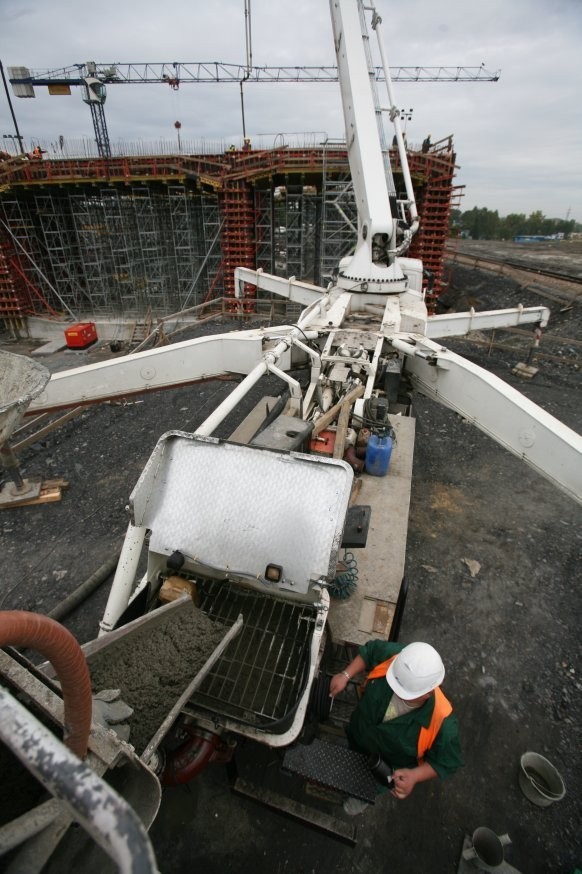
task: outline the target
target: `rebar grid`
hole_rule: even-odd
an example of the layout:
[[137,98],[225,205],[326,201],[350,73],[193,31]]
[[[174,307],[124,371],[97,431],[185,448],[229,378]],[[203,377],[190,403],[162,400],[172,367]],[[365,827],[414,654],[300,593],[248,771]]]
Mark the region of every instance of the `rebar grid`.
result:
[[313,606],[295,603],[222,581],[205,580],[198,583],[198,590],[201,598],[200,607],[208,616],[227,626],[231,626],[240,613],[243,617],[243,629],[231,643],[189,702],[194,706],[259,727],[274,727],[274,723],[284,723],[286,718],[293,715],[303,689],[309,665],[309,650],[317,612]]

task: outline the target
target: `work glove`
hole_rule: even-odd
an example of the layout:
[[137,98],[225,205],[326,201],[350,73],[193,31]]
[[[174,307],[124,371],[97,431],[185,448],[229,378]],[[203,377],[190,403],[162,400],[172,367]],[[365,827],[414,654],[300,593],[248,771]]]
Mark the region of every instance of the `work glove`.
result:
[[93,696],[93,709],[92,720],[96,723],[115,732],[120,739],[128,742],[130,734],[130,725],[125,722],[134,712],[133,708],[120,698],[121,693],[119,689],[103,690]]

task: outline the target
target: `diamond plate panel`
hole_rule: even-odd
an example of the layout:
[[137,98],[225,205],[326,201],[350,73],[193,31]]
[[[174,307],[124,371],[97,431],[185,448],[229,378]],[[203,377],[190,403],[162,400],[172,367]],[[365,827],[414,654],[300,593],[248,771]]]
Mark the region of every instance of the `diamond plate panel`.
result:
[[341,541],[353,475],[351,468],[343,461],[309,456],[291,452],[277,452],[169,431],[161,438],[130,498],[135,524],[151,529],[150,550],[166,555],[178,550],[204,564],[261,579],[269,562],[283,567],[283,581],[278,587],[306,593],[310,580],[333,575]]
[[333,788],[365,801],[373,802],[378,794],[379,786],[372,774],[368,765],[366,756],[348,748],[315,739],[310,745],[298,745],[285,751],[283,766],[294,773],[325,786]]

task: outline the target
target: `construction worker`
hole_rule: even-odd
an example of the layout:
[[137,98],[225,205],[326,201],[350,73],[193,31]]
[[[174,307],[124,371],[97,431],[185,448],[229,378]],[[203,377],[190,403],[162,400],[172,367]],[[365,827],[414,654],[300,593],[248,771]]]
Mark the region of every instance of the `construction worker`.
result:
[[429,150],[431,145],[431,136],[429,133],[426,138],[424,140],[422,144],[422,148],[421,150],[423,154],[427,154]]
[[[387,765],[393,768],[390,793],[398,799],[407,798],[417,783],[438,777],[444,778],[452,774],[463,764],[456,717],[452,713],[452,706],[439,688],[445,674],[441,657],[431,645],[417,641],[406,646],[381,640],[374,640],[359,648],[359,653],[345,669],[332,677],[329,696],[334,697],[342,692],[351,679],[364,671],[368,672],[362,697],[351,717],[346,733],[351,747],[365,755],[379,754]],[[352,815],[362,812],[368,804],[354,798],[347,798],[343,810]],[[386,786],[379,785],[379,793],[386,790]]]

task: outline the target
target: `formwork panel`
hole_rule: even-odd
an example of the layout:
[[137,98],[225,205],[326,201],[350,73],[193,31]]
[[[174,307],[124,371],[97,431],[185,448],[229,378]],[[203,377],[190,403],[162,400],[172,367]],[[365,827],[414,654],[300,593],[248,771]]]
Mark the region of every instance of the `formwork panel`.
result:
[[[102,316],[161,317],[223,295],[234,296],[233,270],[240,265],[327,285],[341,258],[353,251],[357,233],[357,220],[345,143],[329,143],[323,148],[237,151],[214,155],[121,157],[110,160],[50,160],[11,166],[4,171],[0,208],[4,257],[0,317],[8,317],[15,312],[73,312],[77,318]],[[443,261],[450,211],[460,195],[453,183],[456,166],[450,138],[425,153],[410,150],[408,156],[422,223],[407,254],[421,258],[434,277],[434,290],[427,300],[432,307],[444,288]],[[397,153],[390,151],[397,192],[403,188]],[[245,309],[252,312],[254,288],[245,288]]]

